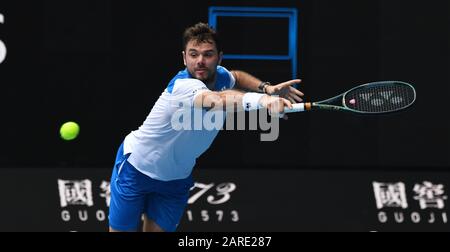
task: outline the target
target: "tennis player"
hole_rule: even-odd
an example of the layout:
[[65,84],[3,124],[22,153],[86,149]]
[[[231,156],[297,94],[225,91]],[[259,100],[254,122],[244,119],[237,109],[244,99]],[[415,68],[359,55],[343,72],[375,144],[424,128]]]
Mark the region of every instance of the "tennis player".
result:
[[[109,212],[109,231],[138,231],[143,216],[143,231],[175,231],[187,205],[190,189],[193,185],[192,170],[198,157],[207,150],[218,133],[217,129],[209,130],[175,130],[172,125],[172,116],[180,107],[180,102],[188,103],[192,110],[199,109],[203,111],[225,110],[230,107],[240,110],[254,110],[266,107],[271,115],[283,116],[284,106],[292,108],[292,103],[301,102],[303,94],[291,86],[300,82],[300,80],[292,80],[276,85],[272,85],[242,71],[229,71],[220,65],[222,57],[221,47],[217,33],[205,23],[199,23],[186,29],[183,38],[184,46],[182,54],[186,69],[178,73],[169,83],[144,122],[139,128],[126,136],[117,153],[111,179],[111,198]],[[241,90],[249,90],[253,92],[245,92]]]

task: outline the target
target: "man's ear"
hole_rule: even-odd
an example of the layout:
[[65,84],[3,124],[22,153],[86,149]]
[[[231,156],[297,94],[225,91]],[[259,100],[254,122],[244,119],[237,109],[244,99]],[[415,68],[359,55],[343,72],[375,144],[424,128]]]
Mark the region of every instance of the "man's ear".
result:
[[187,66],[186,60],[186,56],[185,51],[182,51],[183,61],[185,66]]
[[223,51],[219,52],[219,58],[218,65],[222,65],[221,64],[223,57],[223,52],[221,52]]

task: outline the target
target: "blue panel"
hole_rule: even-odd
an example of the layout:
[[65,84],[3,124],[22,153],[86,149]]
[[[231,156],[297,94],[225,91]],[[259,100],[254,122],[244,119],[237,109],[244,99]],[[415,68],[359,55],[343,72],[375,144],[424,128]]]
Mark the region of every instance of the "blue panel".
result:
[[224,54],[224,59],[258,60],[289,60],[291,63],[291,71],[293,79],[297,78],[297,47],[298,13],[296,8],[279,8],[257,7],[233,7],[213,6],[209,8],[209,25],[218,30],[217,17],[251,17],[288,18],[289,20],[289,30],[288,39],[289,43],[288,50],[288,55],[266,55]]

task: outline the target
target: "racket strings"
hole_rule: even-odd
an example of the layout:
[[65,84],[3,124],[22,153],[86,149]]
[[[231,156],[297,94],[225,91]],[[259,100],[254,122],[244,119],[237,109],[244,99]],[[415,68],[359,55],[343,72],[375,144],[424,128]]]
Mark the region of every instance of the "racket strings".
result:
[[394,111],[402,109],[410,105],[415,100],[415,91],[411,86],[399,83],[391,82],[387,82],[385,83],[381,83],[374,85],[363,86],[353,90],[346,94],[345,98],[346,106],[356,111],[372,113],[382,113]]

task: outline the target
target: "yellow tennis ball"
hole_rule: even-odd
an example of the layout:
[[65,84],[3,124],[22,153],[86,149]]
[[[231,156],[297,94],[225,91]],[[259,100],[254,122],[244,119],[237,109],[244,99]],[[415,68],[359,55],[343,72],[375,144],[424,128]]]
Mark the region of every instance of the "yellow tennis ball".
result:
[[80,130],[80,128],[78,124],[74,122],[67,122],[63,124],[60,129],[60,135],[62,139],[67,140],[71,140],[75,139],[78,135]]

